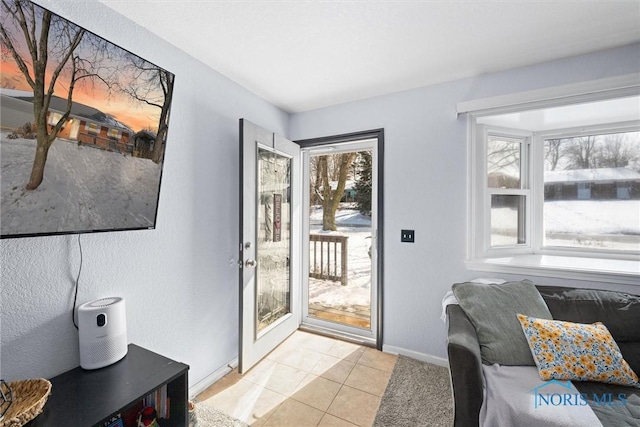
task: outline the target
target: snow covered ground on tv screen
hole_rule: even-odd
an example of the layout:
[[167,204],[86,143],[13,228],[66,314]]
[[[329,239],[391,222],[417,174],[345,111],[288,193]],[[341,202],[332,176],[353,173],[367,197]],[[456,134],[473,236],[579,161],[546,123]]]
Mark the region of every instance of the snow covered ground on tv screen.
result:
[[0,142],[1,187],[0,226],[3,235],[49,233],[150,227],[154,225],[161,166],[148,159],[135,158],[127,155],[79,145],[74,142],[58,139],[51,146],[47,160],[42,184],[36,190],[28,191],[24,188],[28,182],[35,153],[36,141],[27,139],[7,139],[8,132],[2,132]]

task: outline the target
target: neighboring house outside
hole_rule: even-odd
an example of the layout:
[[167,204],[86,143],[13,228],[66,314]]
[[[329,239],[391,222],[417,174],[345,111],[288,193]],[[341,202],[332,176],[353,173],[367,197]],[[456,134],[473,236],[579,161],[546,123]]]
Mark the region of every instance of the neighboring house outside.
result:
[[554,200],[584,200],[629,199],[640,199],[640,173],[628,168],[622,167],[618,168],[606,168],[548,171],[544,172],[544,195],[545,201]]
[[[356,182],[352,179],[348,179],[345,183],[345,188],[343,198],[342,196],[341,201],[346,202],[351,202],[355,201],[357,190],[356,192],[355,186]],[[332,189],[335,190],[337,187],[337,182],[332,181],[330,184]]]
[[[132,136],[135,132],[129,127],[97,109],[73,101],[69,117],[57,136],[60,138],[78,142],[78,144],[100,148],[105,150],[134,154]],[[33,123],[33,96],[31,92],[2,89],[2,128],[17,128],[28,122]],[[47,117],[47,123],[52,129],[66,110],[67,100],[59,97],[54,96],[51,100]]]
[[[356,193],[355,184],[357,183],[352,179],[347,179],[345,183],[345,188],[340,200],[342,202],[355,202]],[[334,191],[336,190],[338,185],[338,181],[333,180],[329,182],[331,190]],[[320,193],[324,190],[321,184],[316,190]]]
[[490,188],[520,188],[520,180],[519,176],[513,176],[507,173],[501,172],[492,172],[487,175],[487,186]]

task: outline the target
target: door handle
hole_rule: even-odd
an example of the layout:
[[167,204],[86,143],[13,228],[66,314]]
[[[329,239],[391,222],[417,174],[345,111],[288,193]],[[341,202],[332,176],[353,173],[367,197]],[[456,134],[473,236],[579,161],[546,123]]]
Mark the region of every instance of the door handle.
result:
[[245,263],[246,267],[250,267],[255,268],[257,265],[257,261],[253,259],[248,259]]

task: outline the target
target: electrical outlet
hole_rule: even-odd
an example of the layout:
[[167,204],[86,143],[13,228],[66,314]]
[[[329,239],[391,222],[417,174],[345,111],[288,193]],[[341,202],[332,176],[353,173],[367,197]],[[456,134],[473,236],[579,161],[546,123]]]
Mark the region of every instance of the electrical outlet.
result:
[[401,230],[401,242],[406,242],[413,243],[414,241],[415,235],[415,231],[413,230]]

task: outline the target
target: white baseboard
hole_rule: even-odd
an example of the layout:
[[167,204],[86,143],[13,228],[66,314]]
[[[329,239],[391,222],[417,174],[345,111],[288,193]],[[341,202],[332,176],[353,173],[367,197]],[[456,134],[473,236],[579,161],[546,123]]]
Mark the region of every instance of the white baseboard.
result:
[[405,356],[421,361],[449,368],[448,359],[414,351],[399,347],[387,345],[383,345],[383,351],[388,353]]
[[195,384],[189,388],[189,397],[190,399],[194,398],[223,377],[237,367],[238,363],[237,357],[230,361],[224,366],[221,367]]

